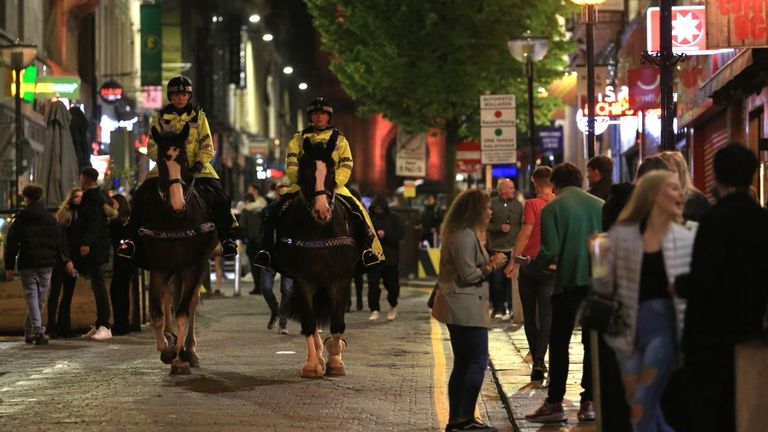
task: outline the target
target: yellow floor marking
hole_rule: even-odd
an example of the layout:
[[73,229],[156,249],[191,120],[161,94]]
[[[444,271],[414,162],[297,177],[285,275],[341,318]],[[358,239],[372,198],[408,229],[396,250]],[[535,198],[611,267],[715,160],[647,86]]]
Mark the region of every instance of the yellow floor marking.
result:
[[447,391],[446,372],[446,358],[443,346],[443,334],[441,324],[435,319],[430,317],[432,350],[434,359],[433,380],[433,392],[435,412],[439,424],[441,428],[447,424],[449,412]]

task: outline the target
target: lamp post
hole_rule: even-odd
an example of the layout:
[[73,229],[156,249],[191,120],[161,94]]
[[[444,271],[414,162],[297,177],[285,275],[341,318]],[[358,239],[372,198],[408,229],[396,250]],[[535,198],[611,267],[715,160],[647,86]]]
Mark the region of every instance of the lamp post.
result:
[[534,106],[534,77],[533,64],[543,59],[547,52],[548,46],[548,37],[532,36],[528,30],[522,37],[516,38],[508,41],[508,48],[511,55],[518,61],[525,65],[525,72],[527,79],[528,101],[529,137],[530,152],[531,152],[528,174],[529,178],[535,168],[536,148],[535,129]]
[[597,21],[597,15],[595,6],[603,3],[607,0],[569,0],[573,3],[580,6],[586,6],[582,11],[582,20],[586,27],[586,47],[587,79],[587,109],[588,113],[587,124],[587,158],[590,159],[595,156],[596,151],[595,144],[595,115],[594,111],[595,101],[595,84],[594,61],[594,26]]
[[0,46],[0,63],[12,69],[15,73],[15,138],[16,166],[14,178],[14,185],[16,196],[14,200],[15,209],[19,209],[19,183],[18,179],[21,174],[22,168],[23,124],[21,114],[21,71],[31,64],[34,60],[37,54],[37,50],[35,45],[21,44],[17,38],[14,44],[8,45]]

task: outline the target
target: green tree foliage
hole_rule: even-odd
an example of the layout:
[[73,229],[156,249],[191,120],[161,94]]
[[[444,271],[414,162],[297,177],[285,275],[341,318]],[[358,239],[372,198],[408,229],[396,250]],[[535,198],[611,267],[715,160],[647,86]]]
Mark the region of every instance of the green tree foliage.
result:
[[[518,129],[526,130],[526,82],[522,64],[512,58],[507,48],[507,41],[528,31],[535,35],[550,36],[549,53],[544,60],[536,65],[536,85],[543,85],[562,75],[566,53],[572,48],[564,39],[562,17],[570,15],[574,10],[566,0],[305,0],[316,27],[321,35],[324,49],[331,54],[331,68],[347,92],[360,106],[361,114],[380,112],[392,121],[412,131],[423,131],[430,127],[440,127],[446,132],[446,166],[450,172],[446,183],[452,184],[455,161],[455,145],[464,138],[479,137],[479,96],[483,94],[516,93],[518,102]],[[536,122],[546,124],[554,103],[536,98]]]

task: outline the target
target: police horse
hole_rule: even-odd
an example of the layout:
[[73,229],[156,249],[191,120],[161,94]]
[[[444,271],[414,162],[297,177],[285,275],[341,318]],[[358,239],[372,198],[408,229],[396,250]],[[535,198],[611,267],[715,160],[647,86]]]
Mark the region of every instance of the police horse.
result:
[[[185,144],[189,131],[189,125],[185,125],[179,134],[161,134],[153,127],[151,133],[158,147],[157,167],[158,165],[157,193],[152,194],[144,206],[148,211],[143,216],[142,225],[139,229],[139,241],[137,245],[141,255],[141,266],[150,270],[150,315],[156,338],[157,350],[161,352],[161,361],[171,364],[171,375],[185,375],[191,373],[190,367],[199,367],[194,329],[196,308],[199,302],[199,286],[208,267],[208,261],[218,241],[210,213],[194,186],[194,177],[190,171]],[[174,334],[171,327],[171,314],[175,317],[178,333]]]
[[[350,287],[354,272],[360,259],[352,234],[355,222],[350,219],[349,210],[335,194],[335,163],[331,156],[335,146],[334,139],[327,143],[311,143],[308,139],[303,142],[303,152],[299,159],[298,180],[300,191],[297,196],[285,200],[278,209],[276,250],[279,269],[293,278],[293,289],[287,306],[290,318],[300,321],[302,334],[307,338],[307,361],[301,370],[301,376],[307,378],[321,378],[325,375],[333,376],[346,375],[345,367],[341,354],[347,344],[342,337],[345,329],[344,314],[350,294]],[[330,323],[330,335],[323,343],[317,327]],[[328,354],[327,363],[323,355],[324,349]]]

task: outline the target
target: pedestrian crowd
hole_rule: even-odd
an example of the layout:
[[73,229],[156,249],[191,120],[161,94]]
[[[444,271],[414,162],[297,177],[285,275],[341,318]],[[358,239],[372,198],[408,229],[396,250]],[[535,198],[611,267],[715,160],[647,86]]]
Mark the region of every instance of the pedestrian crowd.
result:
[[[441,231],[440,269],[431,304],[433,317],[447,325],[455,360],[448,387],[450,414],[445,430],[496,430],[473,417],[488,358],[487,333],[494,319],[507,319],[511,303],[509,282],[518,283],[533,383],[548,379],[547,396],[540,407],[524,418],[533,423],[559,423],[567,421],[563,404],[570,365],[570,342],[574,327],[582,327],[581,399],[577,415],[578,421],[595,421],[597,411],[592,374],[599,375],[602,430],[643,432],[660,431],[735,431],[736,346],[764,337],[768,292],[759,265],[768,259],[768,215],[750,191],[758,165],[756,155],[743,144],[731,143],[714,154],[713,203],[693,185],[684,155],[672,150],[642,160],[633,183],[612,184],[613,162],[608,156],[597,156],[586,164],[588,191],[582,190],[583,172],[572,163],[537,168],[530,177],[536,194],[519,205],[512,180],[499,179],[495,195],[472,189],[461,194],[449,207]],[[593,370],[592,353],[596,353],[599,369]]]

